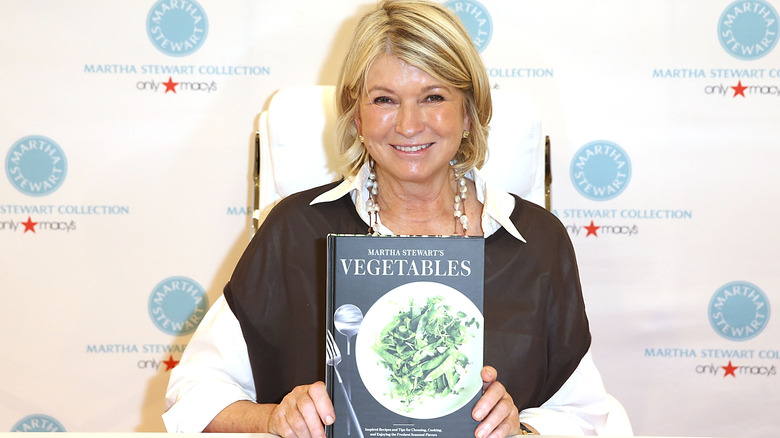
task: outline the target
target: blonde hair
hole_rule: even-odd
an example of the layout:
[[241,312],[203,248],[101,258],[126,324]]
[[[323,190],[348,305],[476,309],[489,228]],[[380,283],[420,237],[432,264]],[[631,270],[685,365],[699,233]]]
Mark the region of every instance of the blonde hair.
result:
[[354,121],[361,95],[364,91],[366,74],[372,64],[380,55],[389,54],[424,71],[435,78],[459,90],[464,98],[464,110],[471,123],[469,136],[461,141],[461,145],[454,158],[458,162],[454,166],[456,170],[462,172],[481,167],[486,159],[488,127],[492,114],[492,104],[488,77],[479,55],[462,23],[450,10],[441,5],[423,0],[386,0],[379,4],[377,9],[361,18],[357,26],[348,52],[343,62],[336,90],[336,102],[338,118],[336,129],[336,142],[341,154],[342,174],[346,176],[355,175],[369,157],[366,149],[357,138],[358,133]]

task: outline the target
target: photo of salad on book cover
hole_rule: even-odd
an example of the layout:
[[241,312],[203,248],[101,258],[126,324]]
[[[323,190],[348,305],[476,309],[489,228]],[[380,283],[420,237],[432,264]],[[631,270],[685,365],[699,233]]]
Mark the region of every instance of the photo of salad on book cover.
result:
[[481,314],[471,301],[455,289],[439,283],[427,282],[406,283],[387,293],[370,308],[363,321],[362,333],[356,344],[357,367],[366,388],[377,401],[393,412],[414,418],[434,418],[446,415],[460,408],[481,390],[482,381],[479,375],[482,361],[482,345],[476,337],[483,323]]

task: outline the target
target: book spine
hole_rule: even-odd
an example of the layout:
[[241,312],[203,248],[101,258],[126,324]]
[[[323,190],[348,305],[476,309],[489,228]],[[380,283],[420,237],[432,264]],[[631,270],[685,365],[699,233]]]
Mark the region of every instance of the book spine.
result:
[[[335,280],[336,274],[332,267],[336,266],[335,262],[336,246],[336,240],[334,235],[327,235],[327,264],[328,268],[326,274],[326,298],[325,327],[330,333],[334,333],[334,318],[335,308],[334,304],[335,294]],[[334,400],[334,367],[325,364],[325,382],[327,391],[331,400]],[[326,427],[326,434],[327,438],[333,438],[333,426],[330,425]],[[327,333],[322,333],[321,336],[325,337]]]

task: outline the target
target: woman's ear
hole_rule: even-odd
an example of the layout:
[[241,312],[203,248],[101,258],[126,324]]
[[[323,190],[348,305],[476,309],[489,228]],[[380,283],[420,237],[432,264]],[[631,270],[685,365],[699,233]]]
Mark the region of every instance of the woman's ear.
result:
[[463,108],[463,130],[468,131],[470,131],[471,127],[471,120],[469,116],[469,112],[464,97]]
[[356,110],[353,118],[353,122],[355,125],[358,136],[362,134],[362,130],[360,117],[359,110]]
[[464,113],[463,124],[463,130],[466,131],[470,131],[471,129],[471,121],[467,113]]

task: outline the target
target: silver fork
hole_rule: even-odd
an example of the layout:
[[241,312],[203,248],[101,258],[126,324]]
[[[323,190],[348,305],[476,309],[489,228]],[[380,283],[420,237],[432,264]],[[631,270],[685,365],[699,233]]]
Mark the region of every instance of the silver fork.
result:
[[350,399],[339,372],[337,366],[341,362],[342,357],[339,349],[330,330],[326,330],[326,347],[327,365],[332,366],[334,370],[340,386],[341,386],[350,415],[359,436],[363,438],[363,433]]

